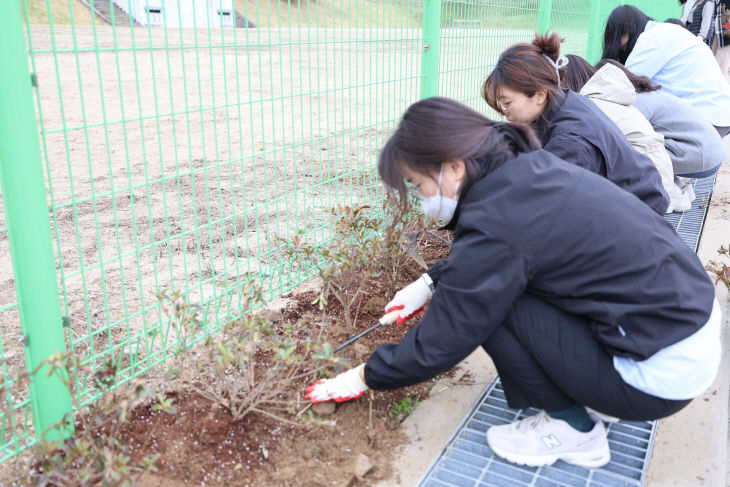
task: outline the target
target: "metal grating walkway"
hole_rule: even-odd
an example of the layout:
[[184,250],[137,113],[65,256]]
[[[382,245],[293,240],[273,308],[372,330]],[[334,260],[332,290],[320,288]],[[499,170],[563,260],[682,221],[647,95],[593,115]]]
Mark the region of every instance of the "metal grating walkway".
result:
[[[538,413],[536,409],[513,410],[508,407],[500,381],[497,377],[488,387],[459,427],[450,441],[420,481],[419,487],[510,487],[514,486],[559,487],[593,486],[598,487],[619,487],[642,486],[656,431],[656,422],[634,422],[624,421],[608,425],[608,438],[611,451],[611,462],[600,469],[588,469],[571,465],[560,461],[551,466],[538,468],[515,465],[494,455],[486,443],[486,431],[490,426],[508,423]],[[688,246],[696,252],[715,180],[714,176],[692,181],[696,197],[689,211],[665,216]]]
[[551,466],[536,468],[512,464],[494,455],[486,443],[486,431],[490,426],[509,423],[537,413],[536,409],[513,410],[509,408],[499,379],[495,379],[478,401],[444,451],[419,484],[423,487],[465,487],[469,486],[490,487],[536,486],[545,487],[598,486],[604,487],[621,486],[642,486],[646,461],[649,457],[656,427],[656,422],[621,422],[609,425],[608,436],[611,453],[611,462],[600,469],[588,469],[571,465],[560,461]]
[[715,175],[707,178],[691,180],[691,184],[693,185],[696,197],[692,204],[692,208],[682,213],[673,213],[665,216],[666,220],[671,223],[682,239],[692,250],[696,252],[698,247],[701,232],[709,202],[711,198],[715,180]]

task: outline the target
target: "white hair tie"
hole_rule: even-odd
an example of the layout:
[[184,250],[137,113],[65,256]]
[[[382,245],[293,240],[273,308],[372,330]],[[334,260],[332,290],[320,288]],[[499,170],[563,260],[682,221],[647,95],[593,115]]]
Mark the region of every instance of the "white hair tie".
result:
[[560,87],[560,81],[561,81],[559,73],[559,69],[565,66],[569,63],[569,59],[564,55],[560,55],[557,60],[557,62],[555,61],[546,54],[542,54],[545,59],[547,59],[554,68],[558,79],[558,87]]

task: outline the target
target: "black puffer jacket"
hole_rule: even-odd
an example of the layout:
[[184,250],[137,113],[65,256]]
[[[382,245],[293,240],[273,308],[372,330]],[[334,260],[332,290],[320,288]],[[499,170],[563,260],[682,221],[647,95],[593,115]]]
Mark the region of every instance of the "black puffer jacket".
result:
[[669,200],[663,188],[660,175],[650,159],[634,149],[620,130],[592,101],[579,94],[566,90],[558,92],[548,112],[538,120],[534,127],[545,149],[562,159],[605,177],[620,187],[634,194],[662,216],[667,211]]
[[570,313],[589,316],[594,337],[612,354],[644,359],[696,332],[709,319],[714,297],[714,288],[697,256],[684,244],[669,223],[634,196],[593,173],[566,162],[541,149],[516,158],[499,166],[473,185],[461,199],[453,220],[454,240],[450,258],[444,264],[426,315],[399,343],[379,346],[366,363],[365,376],[368,386],[375,389],[395,388],[423,381],[451,368],[485,341],[506,316],[514,301],[526,291]]

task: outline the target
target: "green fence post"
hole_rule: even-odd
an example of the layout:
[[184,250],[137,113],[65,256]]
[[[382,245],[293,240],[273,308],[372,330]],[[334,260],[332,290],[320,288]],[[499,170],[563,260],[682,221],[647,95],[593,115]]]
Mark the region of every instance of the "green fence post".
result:
[[[4,67],[0,82],[0,183],[7,222],[7,230],[13,266],[22,330],[25,336],[25,354],[27,367],[32,370],[53,353],[65,350],[60,304],[42,164],[20,6],[18,0],[5,4],[0,20],[0,64]],[[40,435],[72,411],[71,396],[62,381],[56,376],[47,377],[42,369],[30,382],[30,398],[36,435]],[[53,440],[58,438],[57,431],[51,431],[46,438]]]
[[550,25],[552,9],[552,0],[540,0],[538,4],[538,27],[537,29],[539,33],[544,35],[549,29]]
[[598,62],[602,55],[602,44],[605,19],[602,14],[601,5],[601,0],[592,0],[591,2],[589,26],[587,47],[586,52],[586,58],[589,63],[594,64]]
[[423,46],[421,76],[421,99],[438,95],[438,81],[440,33],[441,25],[441,16],[442,0],[424,0],[423,27]]

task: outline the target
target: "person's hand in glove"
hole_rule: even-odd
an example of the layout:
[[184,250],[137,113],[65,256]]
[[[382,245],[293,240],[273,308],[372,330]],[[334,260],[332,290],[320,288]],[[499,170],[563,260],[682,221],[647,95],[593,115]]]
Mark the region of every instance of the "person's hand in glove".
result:
[[306,389],[305,398],[313,403],[318,403],[332,400],[338,403],[348,401],[362,396],[368,388],[364,380],[364,363],[354,368],[348,370],[331,379],[322,379],[317,381]]
[[418,279],[396,293],[393,299],[386,305],[385,309],[386,313],[396,310],[401,310],[400,314],[396,320],[396,324],[402,324],[416,314],[423,310],[424,306],[433,293],[433,283],[428,274],[424,273]]

